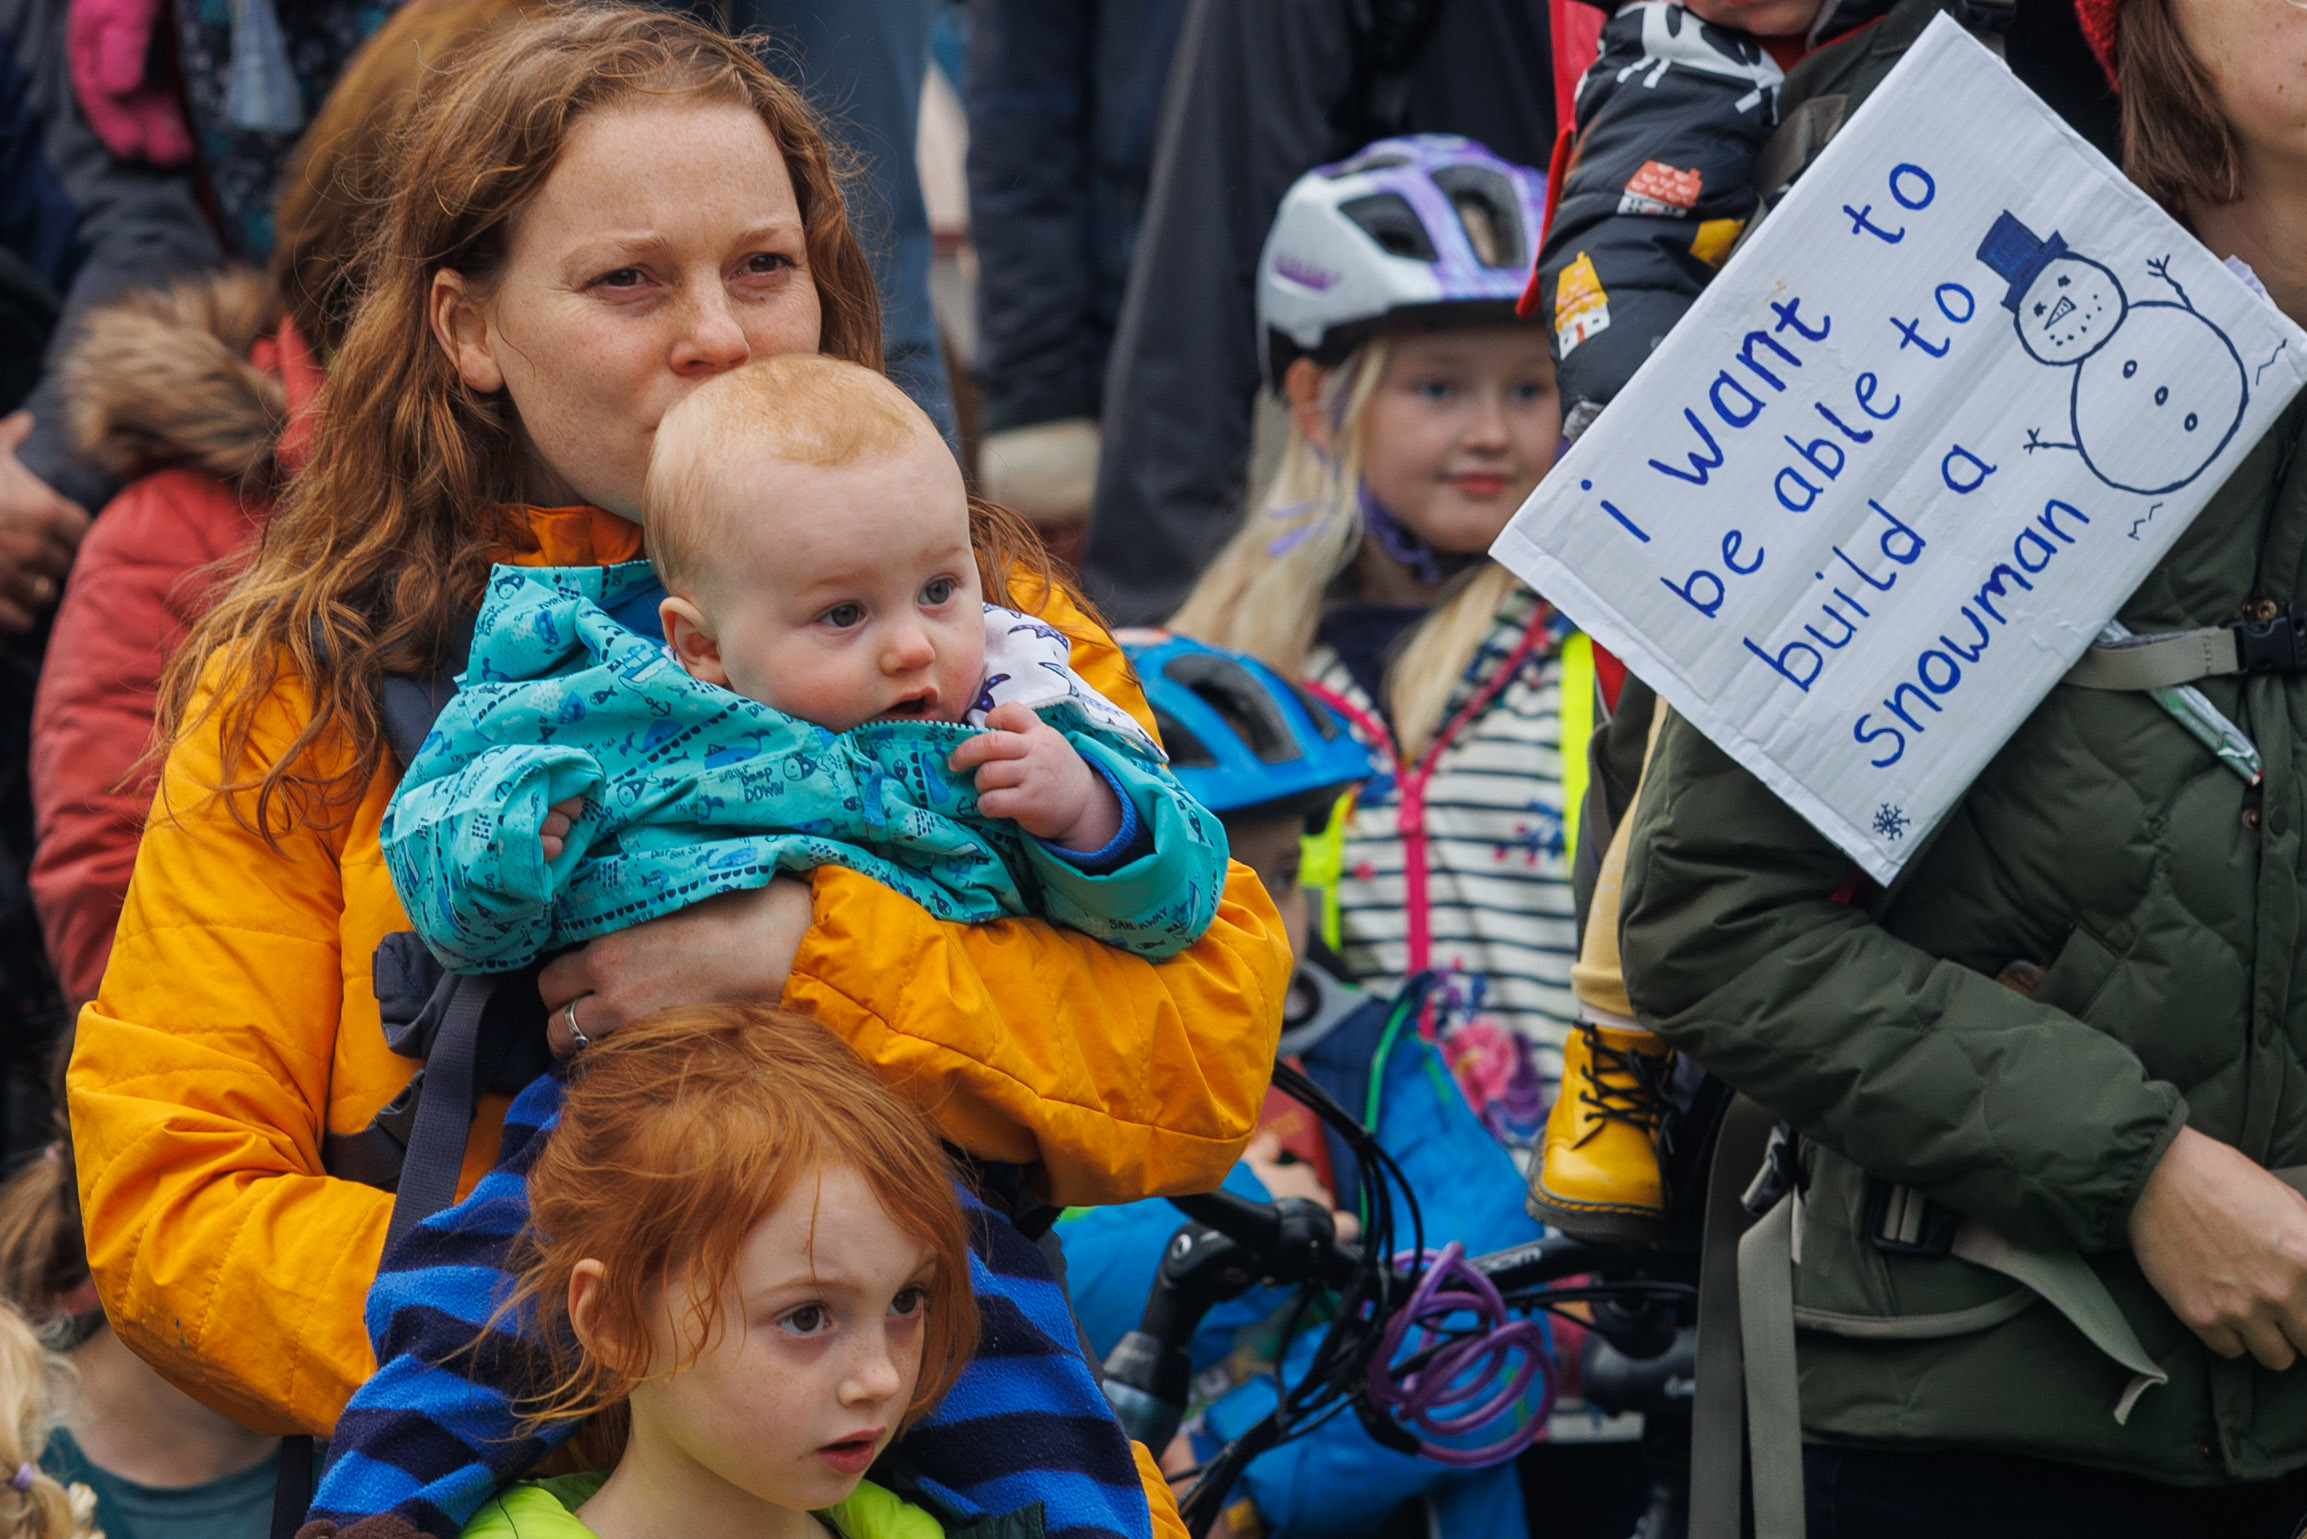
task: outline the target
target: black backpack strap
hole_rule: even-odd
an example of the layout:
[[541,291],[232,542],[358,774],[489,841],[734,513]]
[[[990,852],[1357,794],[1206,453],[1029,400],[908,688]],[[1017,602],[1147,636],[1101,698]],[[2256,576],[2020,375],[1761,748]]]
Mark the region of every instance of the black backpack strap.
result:
[[292,1539],[303,1524],[314,1495],[314,1439],[309,1435],[295,1435],[282,1438],[277,1460],[274,1501],[268,1539]]
[[[394,1041],[396,1051],[415,1045],[426,1063],[407,1091],[366,1128],[352,1135],[329,1134],[324,1141],[324,1166],[334,1175],[395,1191],[385,1247],[387,1252],[421,1220],[452,1203],[469,1140],[472,1115],[481,1087],[478,1071],[482,1017],[503,975],[458,976],[428,1046]],[[456,679],[470,650],[477,612],[445,648],[446,663],[429,677],[388,673],[381,687],[380,712],[386,744],[404,772],[457,688]],[[315,1491],[313,1437],[299,1434],[283,1438],[277,1468],[269,1539],[293,1539],[310,1509]],[[380,976],[401,957],[392,935],[378,948]],[[395,1132],[406,1126],[406,1144]]]
[[423,1086],[418,1096],[410,1138],[400,1172],[386,1244],[388,1254],[415,1224],[452,1203],[469,1139],[473,1110],[479,1091],[477,1068],[483,1013],[502,975],[458,975],[426,1060]]
[[442,666],[431,675],[387,674],[382,683],[380,706],[381,722],[387,744],[404,772],[444,708],[457,692],[456,677],[463,671],[470,652],[478,617],[477,611],[463,620],[457,632],[448,637]]

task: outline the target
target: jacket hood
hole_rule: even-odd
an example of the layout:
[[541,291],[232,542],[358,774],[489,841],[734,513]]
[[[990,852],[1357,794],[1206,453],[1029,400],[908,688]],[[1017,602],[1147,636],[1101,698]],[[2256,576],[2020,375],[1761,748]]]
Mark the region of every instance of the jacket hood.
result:
[[262,275],[232,268],[126,296],[91,311],[60,364],[68,431],[80,455],[121,481],[168,466],[191,468],[213,475],[245,495],[266,494],[300,455],[304,413],[318,392],[320,374],[307,349],[283,319]]

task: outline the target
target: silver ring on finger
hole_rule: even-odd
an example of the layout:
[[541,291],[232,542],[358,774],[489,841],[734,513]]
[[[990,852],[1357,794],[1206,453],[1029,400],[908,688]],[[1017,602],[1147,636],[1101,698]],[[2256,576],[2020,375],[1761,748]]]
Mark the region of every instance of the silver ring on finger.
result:
[[579,1026],[576,1013],[577,999],[571,999],[564,1007],[564,1020],[576,1051],[581,1051],[590,1047],[592,1043]]

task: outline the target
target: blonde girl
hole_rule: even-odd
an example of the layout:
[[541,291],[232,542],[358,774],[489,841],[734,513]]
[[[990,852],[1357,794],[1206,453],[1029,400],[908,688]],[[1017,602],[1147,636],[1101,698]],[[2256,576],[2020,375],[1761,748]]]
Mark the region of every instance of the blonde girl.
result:
[[22,1314],[12,1305],[0,1303],[0,1539],[104,1539],[93,1526],[96,1498],[86,1484],[64,1485],[40,1467],[58,1420],[58,1405],[72,1376],[63,1359],[48,1348]]
[[1536,243],[1544,179],[1460,138],[1420,136],[1377,142],[1346,162],[1309,173],[1287,195],[1261,261],[1260,297],[1271,375],[1289,406],[1288,444],[1250,514],[1172,620],[1179,631],[1253,653],[1307,685],[1347,717],[1384,769],[1334,827],[1343,839],[1333,874],[1325,932],[1354,976],[1384,991],[1429,968],[1447,974],[1426,1024],[1493,1131],[1518,1144],[1533,1132],[1574,1011],[1568,980],[1576,940],[1569,865],[1593,699],[1591,647],[1485,551],[1552,461],[1560,435],[1559,405],[1543,332],[1511,314]]

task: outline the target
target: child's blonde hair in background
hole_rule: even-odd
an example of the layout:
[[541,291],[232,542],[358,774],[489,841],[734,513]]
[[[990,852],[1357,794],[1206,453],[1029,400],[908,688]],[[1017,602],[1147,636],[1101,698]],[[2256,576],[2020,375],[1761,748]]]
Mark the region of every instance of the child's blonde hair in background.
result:
[[[1336,454],[1325,454],[1292,422],[1278,467],[1244,520],[1169,622],[1174,631],[1255,655],[1288,677],[1301,676],[1330,587],[1356,560],[1365,534],[1359,494],[1368,408],[1391,352],[1390,341],[1382,332],[1352,352],[1328,377],[1322,407],[1336,427]],[[1414,760],[1437,732],[1452,692],[1518,581],[1512,572],[1487,559],[1459,580],[1412,632],[1387,673],[1385,706],[1402,756]]]
[[741,451],[820,468],[839,468],[863,459],[897,454],[922,442],[941,443],[933,422],[902,390],[877,371],[822,354],[798,353],[763,358],[702,383],[664,416],[655,439],[642,497],[649,557],[669,592],[690,596],[712,557],[731,504],[748,494],[732,480],[758,462]]
[[70,1366],[44,1344],[32,1326],[13,1305],[0,1303],[0,1539],[103,1539],[93,1525],[96,1497],[86,1485],[65,1486],[38,1468],[58,1420],[58,1403],[73,1381]]

